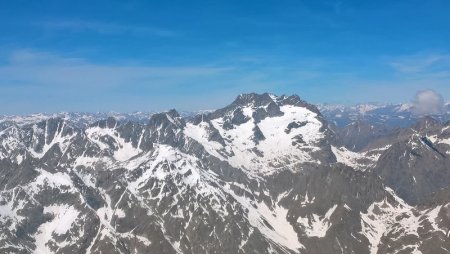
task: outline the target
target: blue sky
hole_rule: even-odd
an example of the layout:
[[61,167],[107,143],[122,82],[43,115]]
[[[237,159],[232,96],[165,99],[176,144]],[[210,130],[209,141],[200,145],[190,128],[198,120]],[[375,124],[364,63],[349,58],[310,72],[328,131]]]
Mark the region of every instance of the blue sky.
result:
[[43,111],[148,111],[172,108],[190,110],[216,108],[228,104],[241,92],[270,92],[278,94],[297,94],[306,100],[315,103],[401,102],[410,101],[418,90],[433,89],[449,100],[450,94],[450,1],[383,1],[305,1],[245,1],[49,1],[1,0],[0,5],[0,114],[19,114]]

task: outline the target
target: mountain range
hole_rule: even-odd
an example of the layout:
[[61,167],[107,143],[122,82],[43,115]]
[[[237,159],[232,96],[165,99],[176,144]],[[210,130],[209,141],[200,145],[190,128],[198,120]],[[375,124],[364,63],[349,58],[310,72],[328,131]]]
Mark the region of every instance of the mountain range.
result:
[[68,113],[51,115],[40,114],[29,117],[3,117],[0,123],[0,253],[318,253],[450,253],[450,126],[448,111],[441,115],[417,116],[401,107],[393,106],[354,108],[315,106],[295,95],[240,94],[229,106],[215,110],[181,114],[174,110],[159,113],[109,114]]
[[418,113],[416,108],[419,107],[413,103],[391,104],[372,103],[356,104],[357,105],[322,104],[318,105],[319,110],[330,123],[340,127],[343,127],[356,121],[364,121],[374,125],[384,125],[390,128],[403,127],[408,127],[415,123],[416,121],[425,116],[430,115],[434,118],[443,122],[450,120],[450,102],[442,104],[442,112],[438,112],[431,114]]

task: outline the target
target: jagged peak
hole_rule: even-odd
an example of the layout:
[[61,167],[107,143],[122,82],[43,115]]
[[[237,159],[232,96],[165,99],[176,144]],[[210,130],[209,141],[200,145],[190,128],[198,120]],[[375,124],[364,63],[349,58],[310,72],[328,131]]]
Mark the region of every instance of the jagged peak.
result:
[[248,93],[246,94],[241,94],[233,101],[232,105],[246,106],[247,105],[253,104],[255,106],[259,106],[266,105],[272,102],[277,99],[277,96],[272,94],[266,93],[261,94],[253,93]]
[[39,125],[54,124],[65,122],[65,119],[59,116],[55,116],[57,117],[50,117],[47,119],[42,120],[38,122],[38,126]]
[[164,112],[169,116],[175,118],[179,118],[180,116],[180,115],[177,110],[173,109],[168,110],[170,111]]
[[288,95],[284,95],[279,96],[275,94],[266,92],[261,94],[255,93],[251,93],[241,94],[235,99],[231,105],[249,105],[251,104],[255,106],[264,106],[272,102],[273,102],[279,105],[294,105],[307,104],[296,94]]
[[58,116],[54,117],[49,118],[36,123],[32,123],[25,125],[24,126],[25,129],[33,129],[36,127],[39,129],[44,130],[48,133],[63,132],[65,136],[65,134],[69,134],[72,133],[78,129],[79,128],[76,128],[72,122]]
[[96,122],[91,125],[92,126],[103,128],[109,128],[111,129],[117,127],[119,125],[119,121],[114,117],[111,116],[105,119],[100,120]]
[[157,113],[152,115],[149,121],[149,125],[157,125],[166,124],[173,125],[177,127],[181,127],[185,126],[185,122],[178,112],[174,109],[165,112]]
[[231,119],[238,117],[239,119],[244,120],[249,117],[254,119],[256,123],[267,117],[281,116],[283,113],[281,107],[286,106],[303,107],[316,114],[322,119],[322,116],[317,107],[304,101],[296,94],[290,95],[284,95],[278,96],[271,93],[264,93],[260,94],[256,93],[249,93],[245,94],[240,94],[230,105],[207,114],[196,115],[193,120],[194,124],[197,124],[201,122],[224,117],[230,121],[239,124]]
[[437,127],[441,127],[442,125],[440,121],[430,116],[425,116],[418,119],[418,120],[413,126],[412,128],[415,130],[419,131],[422,130]]
[[294,94],[287,96],[288,95],[283,95],[277,98],[284,105],[288,104],[292,105],[296,105],[300,103],[304,103],[305,102],[301,100],[300,96],[296,94]]

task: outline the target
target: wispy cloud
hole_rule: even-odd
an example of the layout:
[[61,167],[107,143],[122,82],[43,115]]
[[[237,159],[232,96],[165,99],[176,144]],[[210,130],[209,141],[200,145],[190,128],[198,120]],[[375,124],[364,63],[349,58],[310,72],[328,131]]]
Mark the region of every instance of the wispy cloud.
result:
[[127,24],[110,23],[104,22],[94,21],[72,20],[52,20],[54,21],[36,22],[35,25],[47,30],[67,30],[73,32],[93,32],[101,34],[110,35],[128,34],[139,35],[145,35],[165,37],[175,37],[180,36],[179,32],[168,29],[152,26],[131,25]]
[[20,107],[22,112],[36,111],[81,110],[115,110],[119,111],[153,109],[157,110],[172,107],[189,110],[224,106],[238,94],[244,92],[270,92],[290,94],[294,92],[310,102],[361,102],[365,101],[396,102],[409,100],[415,91],[430,88],[440,92],[444,98],[450,98],[449,91],[445,89],[450,82],[449,76],[425,75],[426,71],[422,70],[420,74],[398,72],[402,74],[391,77],[371,75],[367,76],[352,70],[335,68],[346,64],[322,59],[305,59],[288,63],[265,56],[242,55],[231,61],[212,61],[208,64],[168,65],[130,64],[128,62],[109,64],[95,62],[85,58],[65,56],[48,52],[23,49],[11,52],[0,66],[0,100],[9,107],[2,110],[11,113],[17,112]]
[[[50,111],[109,110],[126,111],[151,109],[158,110],[174,107],[185,109],[195,109],[205,107],[209,104],[216,105],[225,99],[231,99],[225,95],[237,94],[235,84],[239,83],[232,67],[207,65],[173,66],[163,66],[139,64],[109,64],[95,63],[87,59],[67,57],[55,54],[30,50],[18,50],[11,53],[0,67],[0,101],[8,106],[0,111],[6,113],[38,111]],[[209,90],[214,102],[204,96]]]
[[431,54],[418,53],[412,55],[402,56],[391,58],[389,61],[389,65],[399,72],[406,73],[416,73],[433,72],[442,71],[442,69],[450,67],[450,54],[439,54],[435,53]]
[[45,52],[38,52],[27,50],[19,50],[12,53],[9,57],[7,64],[0,66],[0,83],[2,86],[9,85],[22,85],[42,87],[57,86],[62,86],[67,88],[74,87],[89,87],[93,88],[106,87],[112,88],[120,86],[130,86],[142,84],[158,86],[170,84],[182,83],[193,78],[199,78],[218,75],[230,71],[231,68],[210,66],[174,66],[170,67],[137,65],[118,65],[96,64],[80,58],[63,57]]

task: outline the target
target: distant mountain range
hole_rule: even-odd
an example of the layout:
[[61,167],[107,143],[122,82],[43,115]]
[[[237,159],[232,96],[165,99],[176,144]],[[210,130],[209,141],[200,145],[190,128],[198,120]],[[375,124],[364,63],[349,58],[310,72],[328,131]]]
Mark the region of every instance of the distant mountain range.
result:
[[[367,104],[346,105],[332,104],[318,104],[316,106],[329,123],[339,127],[343,127],[356,121],[363,121],[375,125],[384,125],[391,128],[400,127],[406,127],[410,126],[423,116],[414,114],[414,105],[410,103],[398,104],[365,103]],[[147,111],[145,112],[137,111],[132,113],[109,112],[100,112],[96,113],[84,112],[37,113],[26,115],[0,115],[0,122],[11,121],[21,125],[38,122],[52,118],[60,118],[71,122],[81,126],[85,126],[105,118],[112,117],[120,121],[133,121],[146,123],[154,113],[158,113],[155,111]],[[440,114],[435,114],[431,116],[443,122],[450,120],[450,102],[445,104],[445,110]],[[215,110],[199,110],[197,111],[179,111],[180,115],[188,118],[202,113],[207,114]]]
[[[110,117],[123,122],[129,121],[145,123],[150,119],[153,114],[158,113],[153,111],[143,112],[137,111],[130,113],[108,112],[99,112],[95,113],[85,112],[70,112],[48,113],[38,113],[26,115],[0,115],[0,122],[13,122],[21,126],[23,125],[35,123],[53,118],[59,118],[64,120],[69,121],[74,124],[81,127],[87,126],[100,120],[106,119]],[[214,110],[201,110],[199,111],[181,111],[180,115],[187,118],[192,117],[200,113],[207,113]]]
[[450,253],[450,124],[447,112],[436,116],[415,116],[407,106],[397,105],[377,106],[369,105],[349,107],[309,104],[296,95],[251,94],[240,94],[229,106],[212,111],[181,114],[174,110],[158,113],[104,114],[64,113],[52,115],[40,114],[24,117],[3,117],[0,122],[0,253],[281,253]]
[[[391,128],[400,127],[406,127],[411,125],[425,115],[418,115],[414,113],[414,105],[409,103],[401,104],[378,104],[374,103],[372,104],[359,104],[350,106],[325,104],[318,105],[319,110],[330,123],[340,127],[344,127],[349,124],[356,121],[364,121],[374,125],[384,125]],[[431,115],[436,119],[440,120],[444,122],[450,120],[450,103],[445,103],[443,113]]]

